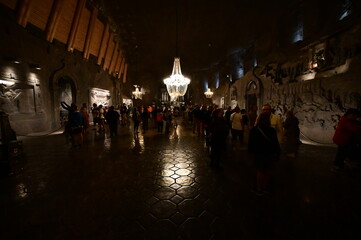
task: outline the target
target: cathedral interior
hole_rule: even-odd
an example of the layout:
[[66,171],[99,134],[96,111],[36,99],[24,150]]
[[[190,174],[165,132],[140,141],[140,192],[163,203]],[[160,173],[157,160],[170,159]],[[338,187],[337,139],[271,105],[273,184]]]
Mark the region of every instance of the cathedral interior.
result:
[[[188,0],[157,1],[131,0],[0,0],[0,100],[1,146],[7,146],[9,138],[18,140],[23,156],[10,161],[13,169],[10,176],[0,177],[0,235],[7,239],[324,239],[357,239],[360,235],[361,193],[359,171],[337,176],[330,173],[329,168],[336,151],[332,138],[341,116],[350,108],[361,109],[361,2],[356,0],[283,0],[277,1],[255,0],[192,1]],[[60,102],[81,104],[86,103],[89,108],[95,103],[118,108],[123,104],[134,106],[187,106],[216,105],[221,108],[236,107],[250,111],[253,106],[271,105],[277,115],[284,116],[287,111],[292,111],[299,121],[302,144],[296,160],[281,159],[275,172],[275,192],[269,198],[259,199],[249,193],[253,170],[249,155],[244,147],[233,146],[230,139],[223,172],[212,172],[207,165],[207,152],[203,139],[196,138],[188,126],[179,126],[166,136],[151,131],[136,138],[129,127],[120,127],[118,138],[110,138],[108,133],[99,134],[91,131],[84,139],[84,146],[75,152],[62,132],[65,113]],[[172,98],[163,80],[171,75],[174,58],[180,58],[181,73],[191,81],[182,94]],[[0,167],[9,164],[2,147]],[[140,99],[134,93],[137,88],[141,93]],[[204,94],[208,90],[214,93],[209,97]]]

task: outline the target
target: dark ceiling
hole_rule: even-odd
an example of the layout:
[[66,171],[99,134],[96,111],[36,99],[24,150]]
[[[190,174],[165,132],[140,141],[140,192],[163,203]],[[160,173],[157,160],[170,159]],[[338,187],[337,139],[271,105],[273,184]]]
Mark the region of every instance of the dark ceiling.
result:
[[104,13],[110,15],[117,29],[131,68],[142,72],[147,71],[158,77],[164,77],[170,75],[173,62],[176,52],[176,13],[178,9],[178,48],[181,61],[182,71],[185,75],[189,71],[206,68],[236,50],[248,46],[257,36],[262,31],[267,31],[267,20],[286,10],[288,5],[298,0],[280,0],[276,1],[262,0],[179,0],[177,9],[177,0],[160,0],[156,1],[132,0],[125,1],[113,0],[98,0]]

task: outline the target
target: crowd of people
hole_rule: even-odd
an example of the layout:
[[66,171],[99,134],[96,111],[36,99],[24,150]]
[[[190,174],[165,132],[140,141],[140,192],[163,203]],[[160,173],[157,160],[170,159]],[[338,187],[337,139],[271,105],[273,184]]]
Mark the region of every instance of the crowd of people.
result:
[[[253,190],[259,197],[269,192],[273,166],[280,157],[282,151],[287,158],[295,158],[300,142],[300,134],[299,121],[292,111],[287,111],[284,116],[277,114],[268,103],[263,106],[260,114],[257,106],[252,106],[248,112],[238,107],[223,109],[216,106],[194,106],[168,107],[164,106],[132,107],[124,104],[116,109],[114,106],[106,107],[94,103],[90,111],[93,121],[93,130],[102,133],[108,129],[110,137],[117,136],[119,125],[129,127],[133,125],[134,136],[138,137],[139,130],[145,133],[152,127],[160,134],[170,133],[172,128],[177,128],[179,119],[182,125],[191,129],[196,136],[203,137],[210,149],[210,168],[221,169],[222,158],[227,147],[227,139],[229,135],[232,146],[240,145],[253,156],[256,173],[256,184]],[[334,161],[333,171],[340,171],[344,169],[344,163],[346,159],[353,160],[359,160],[360,152],[361,123],[360,118],[360,111],[350,108],[340,120],[333,139],[338,146],[337,154]],[[90,125],[89,120],[89,111],[85,103],[79,111],[75,104],[69,105],[61,101],[61,106],[68,111],[68,123],[64,132],[69,134],[74,148],[83,145],[83,135],[87,133]]]

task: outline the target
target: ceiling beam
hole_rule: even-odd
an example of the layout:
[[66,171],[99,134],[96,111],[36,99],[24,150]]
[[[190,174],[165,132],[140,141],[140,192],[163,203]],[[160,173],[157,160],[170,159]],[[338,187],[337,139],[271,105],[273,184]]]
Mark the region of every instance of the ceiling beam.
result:
[[63,8],[65,0],[55,0],[52,7],[48,22],[47,21],[46,34],[46,40],[50,42],[52,42],[54,38],[56,30],[58,26],[61,15],[64,8]]
[[28,20],[28,19],[30,15],[32,4],[32,0],[20,0],[18,4],[17,16],[17,20],[18,24],[22,26],[22,27],[26,27]]

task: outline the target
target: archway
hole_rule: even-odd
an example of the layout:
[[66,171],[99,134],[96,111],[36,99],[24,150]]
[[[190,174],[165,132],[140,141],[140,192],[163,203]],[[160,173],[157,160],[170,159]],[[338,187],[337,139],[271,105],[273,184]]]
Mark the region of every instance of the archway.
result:
[[259,87],[258,87],[256,82],[254,81],[252,81],[248,83],[246,93],[246,108],[247,112],[254,110],[255,106],[258,106],[258,101],[257,96],[259,93]]

